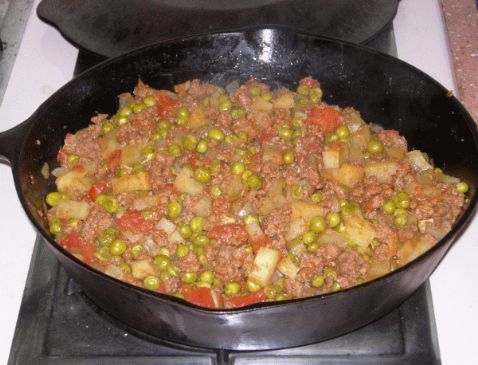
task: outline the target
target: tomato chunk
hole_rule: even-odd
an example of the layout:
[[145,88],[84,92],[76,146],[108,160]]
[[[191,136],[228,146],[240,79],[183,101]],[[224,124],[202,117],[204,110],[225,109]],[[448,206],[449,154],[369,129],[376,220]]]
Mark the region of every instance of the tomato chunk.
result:
[[159,114],[164,117],[170,115],[176,108],[178,101],[175,99],[166,95],[161,94],[156,97],[156,98],[158,105],[157,109]]
[[323,133],[331,133],[341,124],[339,119],[340,113],[339,111],[333,108],[329,107],[312,107],[308,112],[308,118],[306,122],[309,124],[314,124],[318,126]]
[[262,289],[255,292],[250,293],[242,296],[237,296],[230,299],[233,308],[242,307],[244,306],[262,302],[266,301],[267,297]]
[[212,289],[204,287],[200,287],[184,293],[184,297],[187,301],[197,305],[209,308],[217,308],[217,306],[213,296]]
[[62,247],[71,252],[75,254],[81,255],[85,263],[93,263],[95,256],[94,258],[95,246],[91,243],[82,242],[79,238],[79,234],[77,232],[73,232],[62,239],[60,243]]
[[120,166],[121,162],[121,152],[122,151],[118,150],[112,153],[108,160],[108,167],[110,171],[114,171],[115,170]]
[[143,233],[151,231],[154,227],[154,222],[146,219],[137,211],[126,213],[116,220],[118,227],[123,231],[128,231],[134,233]]
[[98,184],[93,184],[90,189],[88,195],[91,200],[94,201],[98,195],[99,195],[106,192],[107,188],[107,185],[104,183],[96,183]]

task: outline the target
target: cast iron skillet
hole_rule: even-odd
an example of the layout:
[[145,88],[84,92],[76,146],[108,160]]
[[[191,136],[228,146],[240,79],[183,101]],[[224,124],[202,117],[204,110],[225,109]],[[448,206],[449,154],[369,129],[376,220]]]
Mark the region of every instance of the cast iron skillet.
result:
[[[420,71],[396,59],[352,44],[309,35],[282,28],[270,28],[231,33],[211,34],[153,45],[104,62],[71,81],[49,98],[27,121],[0,135],[0,155],[11,164],[16,187],[21,203],[34,226],[67,271],[81,287],[86,295],[101,308],[127,325],[147,334],[194,346],[242,350],[279,348],[307,344],[337,336],[362,326],[388,313],[417,289],[430,275],[469,221],[477,203],[478,166],[477,127],[457,100],[435,81]],[[366,121],[399,130],[408,140],[411,147],[427,151],[446,172],[460,177],[471,186],[470,203],[451,231],[433,248],[415,261],[384,277],[347,290],[309,298],[277,303],[265,303],[234,310],[212,310],[200,308],[178,299],[137,288],[107,276],[85,265],[55,243],[45,226],[43,197],[54,187],[53,177],[45,180],[39,172],[45,161],[54,168],[56,154],[63,142],[65,134],[87,126],[90,117],[98,112],[113,113],[117,107],[116,95],[133,89],[139,77],[145,82],[157,88],[171,88],[174,84],[195,78],[224,85],[233,80],[245,81],[251,76],[275,86],[296,87],[298,79],[310,75],[321,81],[326,102],[358,108]]]

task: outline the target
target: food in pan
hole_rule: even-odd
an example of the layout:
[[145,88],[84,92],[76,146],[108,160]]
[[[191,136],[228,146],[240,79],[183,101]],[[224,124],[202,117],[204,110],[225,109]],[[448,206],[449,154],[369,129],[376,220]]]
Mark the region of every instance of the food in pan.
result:
[[115,115],[97,114],[88,127],[66,137],[57,158],[60,166],[54,170],[57,190],[47,194],[49,229],[63,247],[84,262],[113,277],[150,290],[177,296],[197,305],[212,308],[233,308],[260,302],[307,297],[348,288],[383,275],[409,262],[430,248],[448,232],[467,203],[467,184],[435,167],[424,152],[407,149],[407,141],[394,130],[385,130],[375,124],[367,124],[356,110],[323,103],[320,82],[308,77],[300,81],[295,92],[284,88],[273,90],[266,84],[251,80],[242,85],[234,82],[224,88],[194,80],[175,85],[174,91],[157,90],[139,82],[133,93],[119,95],[119,109]]

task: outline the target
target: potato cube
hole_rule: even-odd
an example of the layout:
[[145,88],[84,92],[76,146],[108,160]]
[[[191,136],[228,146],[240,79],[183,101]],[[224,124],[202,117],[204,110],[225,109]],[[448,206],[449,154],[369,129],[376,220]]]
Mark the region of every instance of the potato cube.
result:
[[348,156],[348,149],[345,143],[341,142],[336,142],[330,145],[326,145],[322,154],[324,164],[324,168],[338,168],[347,160]]
[[131,262],[130,267],[131,265],[132,274],[134,278],[139,279],[143,279],[147,276],[152,275],[156,275],[156,271],[153,263],[151,259],[147,258],[148,259],[144,259]]
[[131,144],[133,145],[128,145],[123,148],[121,156],[121,164],[131,166],[138,162],[140,162],[143,158],[142,151],[145,146],[144,144]]
[[352,188],[360,183],[364,175],[364,171],[363,167],[356,165],[345,163],[339,168],[336,178],[337,181],[347,187]]
[[277,108],[281,108],[288,109],[294,108],[295,105],[293,93],[288,92],[279,96],[273,103],[273,107],[277,109]]
[[145,172],[138,172],[137,174],[129,175],[116,178],[112,180],[112,189],[114,194],[117,194],[126,192],[130,192],[138,190],[151,190],[151,182],[149,173]]
[[56,179],[56,184],[59,192],[63,192],[72,197],[78,194],[83,194],[89,191],[92,184],[92,182],[90,178],[86,176],[88,172],[83,166],[75,166],[73,169],[62,175]]
[[293,279],[296,277],[299,270],[299,267],[292,262],[288,257],[283,257],[285,258],[282,258],[278,265],[278,270],[285,276],[291,279]]
[[60,200],[56,207],[56,216],[61,219],[79,219],[83,220],[87,218],[90,210],[90,205],[86,202],[80,202],[72,200]]
[[351,215],[349,216],[344,216],[344,229],[343,234],[349,244],[358,245],[360,249],[365,250],[376,236],[376,232],[374,226],[366,220],[356,215]]
[[257,253],[254,261],[254,265],[252,271],[248,274],[249,279],[263,287],[268,285],[273,274],[275,270],[279,260],[281,256],[280,252],[277,250],[265,247],[261,247]]
[[174,184],[175,188],[180,191],[192,195],[197,195],[203,192],[204,186],[199,182],[194,179],[192,169],[188,167],[184,167],[176,177]]
[[383,162],[372,162],[365,164],[364,169],[364,173],[366,177],[374,177],[378,182],[383,183],[393,183],[393,177],[396,173],[398,168],[398,163],[391,161],[385,161]]

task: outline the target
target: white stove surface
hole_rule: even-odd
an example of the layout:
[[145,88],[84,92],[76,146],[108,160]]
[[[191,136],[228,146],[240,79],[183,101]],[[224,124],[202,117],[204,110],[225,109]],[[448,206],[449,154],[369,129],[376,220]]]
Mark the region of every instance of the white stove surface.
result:
[[[475,332],[478,327],[478,294],[476,283],[478,268],[473,258],[478,257],[478,219],[476,215],[470,226],[443,261],[431,278],[432,291],[442,364],[476,364],[476,337]],[[35,10],[40,0],[36,0],[32,10],[3,102],[0,108],[0,130],[4,131],[27,119],[39,105],[71,78],[78,51],[63,38],[56,30],[39,20]],[[15,191],[11,172],[8,166],[0,165],[0,189],[2,196],[0,203],[0,307],[0,364],[7,363],[16,322],[35,240],[35,233],[21,207]],[[440,0],[402,0],[394,22],[395,34],[399,58],[419,68],[433,77],[450,90],[455,90]]]

